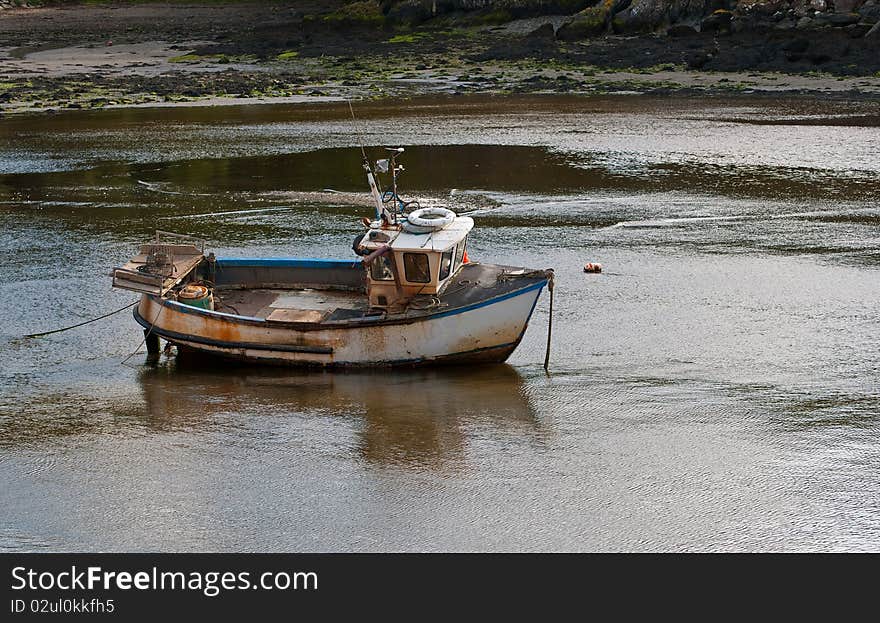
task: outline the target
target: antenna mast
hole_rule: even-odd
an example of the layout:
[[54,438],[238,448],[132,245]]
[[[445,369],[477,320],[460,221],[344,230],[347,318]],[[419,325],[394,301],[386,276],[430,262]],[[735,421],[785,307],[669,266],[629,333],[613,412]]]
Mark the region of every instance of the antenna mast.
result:
[[372,167],[366,154],[364,145],[361,137],[351,101],[347,100],[353,122],[355,133],[362,152],[362,165],[367,175],[367,179],[376,207],[376,220],[385,223],[390,224],[396,220],[393,214],[389,213],[383,204]]

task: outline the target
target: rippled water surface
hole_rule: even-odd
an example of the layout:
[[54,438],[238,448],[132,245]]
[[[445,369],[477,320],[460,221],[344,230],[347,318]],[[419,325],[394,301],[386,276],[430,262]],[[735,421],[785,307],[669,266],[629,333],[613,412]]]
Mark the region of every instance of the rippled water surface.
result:
[[[874,103],[753,98],[460,98],[356,105],[360,121],[353,129],[347,106],[278,106],[107,111],[0,119],[0,550],[880,550],[880,389],[878,385],[880,249],[880,111]],[[551,375],[541,370],[549,301],[543,295],[524,341],[505,366],[336,373],[212,365],[165,358],[155,367],[134,351],[143,337],[128,312],[69,332],[28,340],[24,334],[75,323],[126,305],[134,296],[110,289],[108,272],[157,228],[204,236],[218,255],[348,257],[358,218],[371,212],[361,200],[359,134],[375,158],[384,144],[406,145],[404,189],[427,205],[451,205],[477,221],[468,250],[472,260],[557,269]],[[603,275],[583,274],[586,261],[602,262]]]

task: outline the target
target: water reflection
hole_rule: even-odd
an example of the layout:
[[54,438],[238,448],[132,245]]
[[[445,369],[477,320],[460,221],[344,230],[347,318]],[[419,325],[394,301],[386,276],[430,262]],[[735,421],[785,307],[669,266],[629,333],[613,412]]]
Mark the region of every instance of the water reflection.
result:
[[[588,149],[496,144],[462,144],[433,145],[407,144],[405,187],[409,193],[458,189],[537,193],[616,191],[621,192],[664,192],[693,187],[713,194],[769,198],[792,197],[862,199],[876,196],[880,185],[869,163],[856,160],[849,170],[804,166],[790,166],[780,163],[755,164],[747,160],[715,163],[680,155],[661,161],[648,161],[628,152],[601,152]],[[297,153],[226,158],[201,158],[152,163],[107,163],[74,171],[9,173],[0,168],[0,200],[5,209],[33,210],[35,205],[50,212],[68,216],[73,208],[97,209],[103,220],[112,220],[146,202],[162,209],[164,215],[202,212],[220,202],[236,201],[241,208],[261,193],[291,190],[318,191],[329,188],[344,191],[363,192],[364,187],[359,152],[349,147],[310,150]],[[382,145],[367,146],[370,156],[382,156]]]
[[234,411],[254,414],[308,414],[355,418],[358,432],[355,445],[362,459],[373,463],[431,467],[462,462],[467,449],[469,431],[486,429],[540,437],[544,433],[525,392],[524,379],[515,368],[503,365],[466,369],[454,368],[336,372],[323,372],[229,366],[203,359],[181,358],[173,363],[143,370],[138,375],[145,406],[144,422],[148,427],[159,430],[212,426],[217,415]]

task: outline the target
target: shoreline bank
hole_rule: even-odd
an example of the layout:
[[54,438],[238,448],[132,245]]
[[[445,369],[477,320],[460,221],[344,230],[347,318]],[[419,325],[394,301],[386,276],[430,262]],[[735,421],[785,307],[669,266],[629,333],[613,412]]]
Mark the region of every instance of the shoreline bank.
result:
[[[399,35],[380,29],[369,30],[368,42],[328,37],[318,45],[301,38],[304,2],[280,3],[265,6],[248,4],[212,5],[137,4],[124,6],[84,5],[4,10],[0,30],[0,114],[41,113],[48,111],[156,106],[204,106],[423,97],[432,95],[481,94],[665,95],[706,96],[737,94],[880,100],[880,75],[855,75],[817,70],[790,72],[763,69],[727,71],[693,68],[690,49],[728,46],[721,38],[695,33],[689,38],[650,34],[634,37],[608,36],[592,41],[570,43],[555,38],[563,22],[558,15],[516,20],[502,26],[475,26],[450,30],[417,30]],[[289,39],[267,48],[280,29],[287,31]],[[594,61],[602,50],[611,51],[600,64]],[[662,54],[657,48],[669,44],[671,52]],[[330,2],[324,11],[337,7]]]

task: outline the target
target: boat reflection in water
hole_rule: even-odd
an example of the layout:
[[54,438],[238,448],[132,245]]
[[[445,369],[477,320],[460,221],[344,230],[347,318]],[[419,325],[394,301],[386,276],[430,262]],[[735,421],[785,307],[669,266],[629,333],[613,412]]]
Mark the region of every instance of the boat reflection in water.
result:
[[[458,462],[464,457],[469,435],[484,437],[489,441],[512,434],[540,444],[544,434],[526,394],[524,380],[517,370],[505,364],[481,366],[474,369],[444,368],[367,370],[342,373],[302,372],[288,369],[219,365],[206,358],[180,358],[163,366],[144,368],[139,377],[145,400],[148,426],[158,429],[176,429],[228,423],[237,428],[255,426],[268,434],[315,435],[313,426],[303,434],[301,417],[338,417],[348,421],[348,429],[353,432],[351,443],[364,460],[377,463],[432,467]],[[273,418],[271,427],[261,428],[266,417],[295,417],[296,430],[292,432]],[[338,449],[342,440],[326,437],[326,431],[321,442]]]

